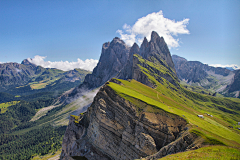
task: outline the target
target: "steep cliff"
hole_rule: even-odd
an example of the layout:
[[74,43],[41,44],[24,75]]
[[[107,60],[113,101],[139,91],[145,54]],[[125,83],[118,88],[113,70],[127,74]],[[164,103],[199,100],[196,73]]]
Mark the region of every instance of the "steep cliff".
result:
[[[63,148],[61,156],[61,159],[70,159],[83,156],[90,160],[91,159],[134,159],[148,156],[153,154],[160,150],[163,147],[178,139],[184,131],[187,124],[186,120],[181,117],[150,105],[143,101],[139,100],[139,105],[136,105],[118,95],[107,83],[100,90],[94,99],[94,101],[85,114],[78,117],[71,117],[68,127],[63,140]],[[184,143],[180,148],[175,150],[176,151],[184,150],[192,144],[194,138],[190,136],[188,142],[185,137]],[[117,83],[122,86],[120,81],[114,79],[109,82],[112,83]],[[139,112],[139,106],[146,106]],[[148,111],[152,108],[154,112]]]

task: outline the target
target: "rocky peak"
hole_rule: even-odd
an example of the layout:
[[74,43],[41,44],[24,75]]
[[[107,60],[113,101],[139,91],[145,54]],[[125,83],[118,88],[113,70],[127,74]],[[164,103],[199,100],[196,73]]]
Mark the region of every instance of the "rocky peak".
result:
[[111,42],[111,44],[115,44],[118,43],[124,45],[126,45],[125,42],[118,37],[115,37]]
[[134,54],[139,54],[140,50],[139,46],[135,43],[134,43],[130,50],[129,56],[129,60],[132,61],[133,55]]
[[145,36],[144,39],[140,47],[140,54],[143,58],[147,58],[148,55],[147,55],[149,51],[146,50],[149,48],[149,43],[147,39],[146,38]]
[[[149,56],[150,57],[153,56],[159,61],[165,61],[168,66],[165,67],[170,67],[175,73],[174,65],[170,52],[166,43],[163,37],[161,37],[156,33],[158,32],[152,31],[151,35],[151,39],[149,43],[145,37],[142,44],[140,48],[140,55],[144,58],[150,60]],[[163,64],[165,64],[164,62]]]
[[88,74],[85,78],[83,84],[78,87],[77,92],[81,92],[78,90],[85,89],[83,90],[96,88],[102,85],[110,79],[117,75],[117,74],[126,64],[129,57],[129,52],[130,48],[126,45],[124,41],[117,37],[115,37],[111,42],[107,42],[103,44],[102,48],[102,52],[99,61],[97,65],[94,69],[92,73],[93,74]]
[[130,50],[130,53],[137,54],[138,54],[140,50],[139,46],[135,43],[134,43]]
[[[105,50],[110,46],[110,42],[107,42],[103,44],[102,49],[103,50]],[[102,51],[102,52],[103,52],[104,51]]]
[[21,64],[26,65],[31,65],[36,67],[36,65],[32,63],[27,59],[24,59],[21,63]]
[[[151,41],[156,41],[156,39],[160,38],[158,34],[156,33],[158,32],[152,31],[151,36]],[[161,36],[161,38],[162,38],[162,37]]]
[[[148,76],[144,73],[140,67],[145,68],[150,71],[151,71],[152,76],[157,75],[161,75],[159,76],[166,79],[174,85],[177,86],[177,81],[178,81],[173,62],[169,51],[167,45],[162,37],[160,37],[157,33],[153,31],[151,36],[152,38],[150,42],[145,37],[142,43],[140,49],[136,43],[135,43],[130,50],[129,57],[127,63],[117,76],[117,78],[124,79],[134,79],[142,83],[151,87],[154,87],[154,84],[149,80]],[[160,73],[161,71],[160,66],[163,65],[166,69],[170,71],[169,73]],[[147,61],[156,65],[154,66],[159,65],[160,68],[153,68]],[[156,78],[161,82],[160,78]],[[138,55],[142,56],[140,57],[136,56]],[[134,57],[134,54],[138,54],[136,55]],[[143,60],[139,60],[139,58],[141,59]]]

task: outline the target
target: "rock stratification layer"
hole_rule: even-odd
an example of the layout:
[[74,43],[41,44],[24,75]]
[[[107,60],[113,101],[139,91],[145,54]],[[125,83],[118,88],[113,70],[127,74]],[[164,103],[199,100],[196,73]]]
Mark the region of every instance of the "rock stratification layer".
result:
[[[184,119],[176,115],[162,111],[159,113],[152,113],[144,112],[138,113],[136,106],[125,99],[116,94],[114,90],[106,84],[100,90],[94,99],[94,101],[85,114],[78,117],[71,117],[68,127],[63,140],[61,159],[72,159],[72,157],[79,157],[83,156],[90,160],[91,159],[134,159],[148,156],[153,154],[163,147],[176,140],[184,129],[187,123]],[[121,83],[113,78],[112,82]]]

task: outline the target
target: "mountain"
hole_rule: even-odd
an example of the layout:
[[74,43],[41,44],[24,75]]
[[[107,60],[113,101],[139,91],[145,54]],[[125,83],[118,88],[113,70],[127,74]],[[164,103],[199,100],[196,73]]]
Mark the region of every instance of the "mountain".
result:
[[129,56],[129,47],[125,44],[126,43],[117,37],[116,37],[110,42],[104,43],[102,47],[102,52],[100,58],[100,59],[97,65],[94,69],[92,73],[87,75],[83,83],[80,87],[85,86],[89,89],[96,88],[102,85],[107,81],[116,75],[123,67],[127,61]]
[[[102,52],[98,63],[91,74],[86,75],[86,76],[82,84],[75,88],[69,95],[70,99],[77,99],[77,97],[81,96],[88,91],[97,88],[101,86],[106,82],[115,76],[116,76],[126,63],[129,57],[129,53],[130,49],[125,43],[124,41],[117,37],[115,37],[111,42],[107,42],[103,44],[102,48]],[[65,99],[68,103],[72,101],[67,98],[67,100]]]
[[[147,72],[147,70],[151,70],[150,74],[156,79],[160,82],[164,78],[168,80],[171,83],[176,86],[179,85],[175,82],[178,81],[176,77],[176,73],[172,59],[168,48],[167,45],[164,40],[163,37],[159,37],[157,33],[153,31],[151,35],[151,40],[149,43],[145,37],[142,43],[140,49],[136,43],[133,45],[130,51],[130,57],[127,64],[126,65],[122,70],[116,77],[122,79],[134,79],[138,81],[151,87],[155,87],[155,83],[149,79],[146,73],[141,71],[141,68],[145,68]],[[160,68],[156,68],[157,66],[161,68],[161,70],[158,69]],[[162,72],[163,69],[166,72]]]
[[[21,63],[23,64],[13,63],[6,63],[0,64],[0,73],[1,71],[0,80],[1,88],[8,88],[8,86],[17,85],[22,85],[26,83],[31,80],[31,76],[32,78],[35,74],[36,76],[36,71],[38,72],[42,70],[43,68],[41,67],[37,68],[37,66],[31,63],[27,60],[25,60]],[[26,66],[25,64],[26,62]]]
[[[101,87],[87,111],[78,115],[72,115],[65,133],[62,144],[62,151],[60,159],[90,159],[88,160],[103,159],[158,159],[170,154],[192,150],[211,145],[222,145],[240,147],[240,134],[235,124],[240,120],[240,103],[239,99],[221,98],[194,92],[187,89],[180,84],[175,70],[173,61],[167,46],[163,38],[158,36],[157,32],[152,32],[150,43],[145,38],[140,48],[136,43],[130,48],[129,57],[122,66],[117,74],[111,75],[116,77],[108,81]],[[108,68],[102,68],[101,72]],[[109,60],[109,64],[113,63]]]
[[225,68],[208,66],[209,65],[196,61],[188,61],[184,58],[180,57],[176,55],[173,55],[172,58],[175,65],[176,72],[179,79],[184,82],[190,85],[195,86],[200,86],[213,92],[217,92],[222,94],[226,96],[238,97],[239,96],[239,92],[240,90],[237,84],[239,80],[238,70],[231,71],[231,70]]
[[52,68],[44,68],[40,66],[37,66],[26,59],[20,64],[16,63],[6,63],[0,64],[0,92],[8,93],[14,95],[20,95],[20,96],[33,94],[43,92],[53,92],[57,91],[59,94],[65,91],[77,86],[82,83],[86,75],[91,72],[79,69],[75,69],[70,71],[64,71]]

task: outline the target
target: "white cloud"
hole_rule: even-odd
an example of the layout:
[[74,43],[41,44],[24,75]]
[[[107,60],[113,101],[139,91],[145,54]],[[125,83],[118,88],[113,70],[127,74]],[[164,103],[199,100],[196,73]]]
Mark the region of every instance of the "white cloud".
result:
[[179,45],[179,39],[174,38],[173,36],[177,36],[179,34],[189,34],[189,30],[186,29],[186,25],[188,24],[189,20],[190,19],[184,19],[181,21],[177,21],[168,19],[163,16],[163,12],[161,10],[158,12],[154,12],[144,17],[138,19],[132,27],[130,25],[124,24],[123,29],[124,30],[117,30],[117,33],[119,33],[121,37],[125,42],[128,45],[132,46],[134,42],[140,44],[145,36],[149,41],[150,39],[151,33],[152,31],[156,31],[159,35],[160,36],[164,37],[165,40],[169,47],[178,47]]
[[43,60],[47,57],[37,55],[32,58],[34,59],[28,58],[29,62],[33,63],[34,64],[39,65],[45,68],[56,68],[65,71],[72,70],[76,68],[79,68],[87,70],[92,71],[97,64],[98,62],[98,60],[91,59],[87,59],[84,61],[78,58],[77,61],[78,62],[59,61],[51,62],[52,61],[47,61]]
[[240,67],[238,65],[234,64],[229,65],[215,64],[211,64],[208,66],[218,67],[227,68],[225,67],[231,68],[235,69],[233,70],[240,69]]

